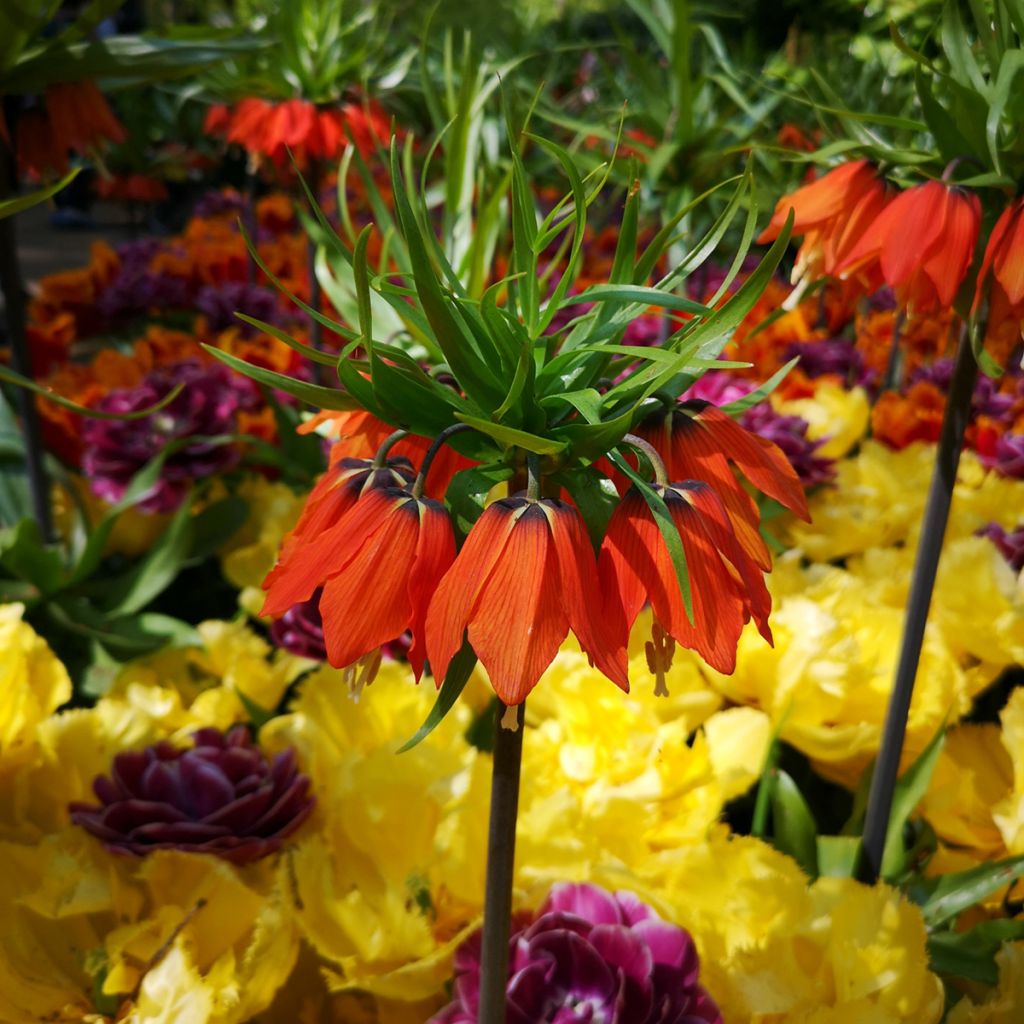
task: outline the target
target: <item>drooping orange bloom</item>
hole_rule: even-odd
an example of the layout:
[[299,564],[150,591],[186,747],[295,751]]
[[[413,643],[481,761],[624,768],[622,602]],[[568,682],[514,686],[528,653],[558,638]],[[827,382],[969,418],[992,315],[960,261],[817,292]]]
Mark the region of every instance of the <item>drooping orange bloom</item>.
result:
[[998,342],[999,355],[1005,356],[1024,334],[1024,198],[1017,200],[1003,211],[992,230],[984,255],[977,281],[974,303],[974,311],[980,306],[985,294],[985,288],[989,287],[989,308],[986,335],[986,341],[990,350],[994,342]]
[[23,116],[18,127],[18,160],[20,173],[40,176],[65,174],[68,169],[67,156],[69,149],[84,155],[104,142],[120,143],[126,139],[125,130],[115,116],[95,83],[88,81],[58,83],[47,86],[44,99],[45,112],[32,111]]
[[424,667],[424,624],[431,598],[455,557],[455,540],[450,518],[443,504],[428,498],[416,498],[402,487],[372,487],[362,493],[347,513],[328,529],[315,530],[316,512],[307,519],[303,531],[309,535],[302,544],[285,545],[280,562],[264,583],[267,593],[262,615],[281,615],[295,604],[309,599],[318,586],[323,588],[320,604],[328,660],[336,667],[348,667],[411,629],[414,638],[408,656],[418,679]]
[[596,667],[624,690],[628,690],[625,625],[620,609],[600,607],[596,559],[578,510],[562,501],[515,496],[491,503],[473,527],[459,555],[435,593],[426,620],[426,647],[435,678],[440,684],[465,635],[488,673],[496,694],[508,706],[521,704],[553,659],[570,628]]
[[843,163],[815,181],[803,186],[779,201],[768,226],[758,239],[760,243],[774,241],[779,235],[792,208],[794,215],[793,236],[804,236],[793,271],[793,283],[834,275],[865,231],[881,213],[887,201],[887,190],[875,167],[867,160]]
[[[328,468],[311,491],[295,526],[283,539],[278,562],[263,585],[268,589],[280,579],[290,575],[288,565],[295,549],[304,544],[311,544],[326,531],[335,527],[362,496],[375,489],[408,487],[414,480],[413,466],[404,458],[389,458],[380,466],[376,466],[370,458],[350,458],[340,444],[332,447]],[[286,604],[285,610],[297,601]],[[263,614],[281,614],[271,611]]]
[[759,531],[760,516],[756,503],[734,474],[730,464],[735,465],[755,488],[805,520],[809,519],[806,499],[797,474],[781,449],[772,442],[748,431],[711,403],[690,400],[637,426],[636,433],[654,446],[663,460],[670,480],[701,481],[710,485],[726,509],[741,548],[764,571],[771,567],[770,553]]
[[215,107],[208,115],[206,122],[224,133],[227,140],[241,145],[252,154],[267,158],[280,167],[287,165],[289,148],[301,165],[311,160],[335,160],[349,144],[349,134],[363,155],[371,151],[376,143],[386,143],[390,136],[390,125],[386,114],[377,102],[371,101],[365,107],[360,101],[334,105],[318,105],[299,97],[277,102],[251,97],[240,101],[228,116]]
[[[629,490],[613,514],[599,556],[600,581],[605,600],[621,603],[627,626],[631,627],[643,606],[650,601],[657,626],[677,643],[700,654],[710,666],[727,675],[735,669],[737,640],[744,625],[752,615],[762,635],[771,644],[772,638],[768,623],[771,601],[760,567],[741,546],[727,510],[712,488],[702,482],[692,480],[657,488],[678,528],[684,550],[692,600],[693,622],[688,620],[676,571],[663,536],[646,500],[635,487]],[[648,656],[659,679],[659,692],[664,692],[662,676],[671,661],[658,658],[656,630]]]
[[981,206],[977,196],[961,188],[931,180],[906,190],[891,201],[846,254],[837,270],[839,276],[848,276],[878,268],[885,283],[894,289],[899,301],[913,315],[950,307],[971,263],[981,224]]

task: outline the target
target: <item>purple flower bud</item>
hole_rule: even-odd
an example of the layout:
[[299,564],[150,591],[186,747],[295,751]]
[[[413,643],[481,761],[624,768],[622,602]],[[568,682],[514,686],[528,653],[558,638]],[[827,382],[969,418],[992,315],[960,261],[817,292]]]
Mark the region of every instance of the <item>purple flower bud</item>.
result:
[[204,728],[194,733],[194,747],[181,750],[164,740],[141,751],[119,753],[114,759],[110,776],[97,776],[92,786],[100,804],[72,803],[69,808],[72,821],[103,841],[111,852],[140,856],[163,848],[213,854],[236,863],[247,863],[275,852],[309,815],[316,800],[309,793],[309,779],[297,771],[294,749],[288,748],[270,760],[252,743],[246,726],[234,726],[226,735],[216,728]]
[[1024,434],[1016,434],[1009,433],[1001,435],[996,441],[994,453],[989,456],[982,456],[982,460],[985,465],[1004,476],[1019,479],[1024,479]]
[[231,373],[223,366],[205,366],[193,359],[150,372],[136,388],[113,390],[99,402],[97,408],[106,412],[131,412],[148,408],[166,397],[179,383],[185,387],[166,407],[139,420],[113,421],[90,419],[83,426],[84,452],[81,465],[95,495],[114,503],[122,498],[133,476],[171,442],[186,442],[164,461],[157,485],[138,506],[146,511],[169,512],[179,506],[193,480],[227,470],[235,465],[241,455],[235,445],[215,442],[210,439],[237,431],[237,411],[253,407],[257,394],[250,382]]
[[1024,522],[1012,531],[1008,532],[997,523],[993,522],[978,531],[976,535],[986,537],[992,541],[1014,571],[1020,573],[1024,568]]
[[829,482],[836,476],[835,460],[815,454],[824,441],[811,439],[807,437],[808,424],[802,417],[778,414],[768,402],[762,402],[746,411],[740,421],[743,426],[779,446],[795,470],[803,486],[807,488]]
[[[554,886],[538,917],[511,936],[507,1024],[721,1024],[723,1018],[714,1002],[698,982],[699,961],[692,939],[686,931],[666,922],[630,892],[612,894],[595,885],[562,883]],[[432,1024],[478,1024],[480,973],[480,932],[475,933],[460,947],[455,956],[454,1001],[432,1019]]]
[[234,315],[236,311],[276,326],[283,324],[284,318],[276,294],[267,288],[242,282],[229,282],[214,286],[207,286],[201,289],[195,303],[196,307],[206,318],[209,329],[215,333],[230,327],[239,327],[243,334],[252,336],[257,330]]
[[277,646],[296,656],[324,662],[327,658],[323,629],[323,624],[319,606],[322,588],[317,588],[309,600],[293,606],[270,626],[271,641]]

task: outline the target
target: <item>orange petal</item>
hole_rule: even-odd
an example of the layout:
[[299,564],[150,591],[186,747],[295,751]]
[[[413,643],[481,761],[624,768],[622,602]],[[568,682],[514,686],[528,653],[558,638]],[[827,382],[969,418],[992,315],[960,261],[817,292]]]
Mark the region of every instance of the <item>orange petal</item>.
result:
[[387,513],[398,499],[394,491],[374,490],[363,497],[345,514],[337,524],[314,538],[289,547],[262,585],[267,592],[261,615],[281,615],[295,604],[308,599],[316,588],[343,569],[381,526]]
[[945,307],[950,307],[972,261],[980,227],[981,217],[980,200],[972,193],[965,193],[955,189],[947,189],[948,197],[946,222],[940,238],[925,260],[922,268],[934,285],[939,303]]
[[909,189],[897,196],[889,206],[894,218],[893,230],[880,251],[881,268],[886,281],[893,288],[909,282],[936,245],[942,244],[951,208],[951,191],[944,185],[934,180]]
[[843,163],[815,181],[799,188],[779,201],[768,226],[758,239],[759,244],[777,239],[791,208],[794,212],[793,234],[802,234],[809,228],[835,217],[849,204],[851,192],[859,191],[863,186],[858,179],[874,179],[874,170],[866,160]]
[[538,505],[530,504],[516,521],[501,556],[486,580],[472,613],[468,628],[468,637],[478,657],[487,670],[495,692],[506,705],[517,705],[524,700],[557,653],[568,632],[569,622],[561,599],[559,567],[547,517]]
[[707,403],[696,413],[695,420],[708,428],[705,432],[693,431],[682,434],[682,440],[702,452],[719,451],[737,465],[749,481],[758,489],[806,521],[809,517],[805,495],[795,470],[777,445],[746,430],[715,406]]
[[1024,200],[1017,202],[1012,208],[1013,214],[1009,217],[1004,239],[998,248],[996,258],[995,275],[1005,291],[1010,304],[1015,306],[1024,301]]
[[[546,500],[540,503],[547,513],[555,553],[559,567],[561,598],[565,605],[569,625],[583,649],[601,672],[627,692],[629,688],[627,651],[628,633],[621,604],[614,600],[599,602],[596,597],[601,593],[596,559],[580,513],[570,505],[560,501]],[[605,598],[615,596],[610,592]]]
[[441,686],[452,657],[461,646],[469,619],[477,598],[496,562],[502,555],[520,509],[509,498],[489,505],[472,529],[454,563],[442,579],[430,603],[426,617],[425,634],[427,655],[437,685]]
[[427,499],[419,502],[420,528],[414,559],[408,575],[408,593],[412,614],[410,623],[413,639],[408,656],[418,681],[422,673],[425,656],[425,630],[427,613],[430,602],[442,578],[452,565],[456,554],[454,533],[448,511],[438,502]]
[[345,667],[389,641],[396,639],[408,628],[412,615],[409,593],[408,574],[415,555],[420,526],[418,503],[412,497],[393,505],[378,529],[365,540],[340,572],[326,582],[319,602],[329,663],[336,667]]

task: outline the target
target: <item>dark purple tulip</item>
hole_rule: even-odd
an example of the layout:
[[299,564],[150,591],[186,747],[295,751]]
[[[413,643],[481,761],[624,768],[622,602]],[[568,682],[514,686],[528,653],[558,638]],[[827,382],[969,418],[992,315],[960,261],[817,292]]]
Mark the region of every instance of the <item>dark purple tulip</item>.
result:
[[[323,631],[323,624],[319,606],[322,588],[317,588],[309,600],[294,605],[270,626],[270,637],[274,644],[294,655],[313,660],[326,661],[327,657]],[[383,645],[381,649],[384,657],[391,660],[407,660],[412,637],[408,631],[401,636]]]
[[[698,983],[699,960],[690,934],[658,917],[654,911],[629,892],[610,893],[595,885],[562,883],[554,886],[537,919],[518,930],[511,939],[509,980],[507,988],[508,1024],[722,1024],[721,1014],[711,997]],[[460,947],[455,956],[454,1001],[432,1019],[432,1024],[477,1024],[479,1007],[480,939],[479,931]]]
[[982,456],[982,460],[985,465],[1004,476],[1019,479],[1024,479],[1024,434],[1016,434],[1009,433],[1001,435],[996,441],[994,452],[989,456]]
[[279,327],[284,321],[281,306],[275,293],[267,288],[242,282],[228,282],[215,286],[206,286],[201,289],[195,303],[197,309],[205,316],[209,329],[215,333],[230,327],[239,327],[244,335],[256,334],[256,329],[235,316],[236,311]]
[[236,445],[210,441],[215,437],[237,432],[237,411],[252,408],[258,394],[251,383],[221,366],[206,366],[192,359],[149,373],[136,388],[112,390],[96,407],[107,412],[133,412],[153,406],[180,384],[184,388],[166,407],[139,420],[113,421],[90,419],[83,426],[84,451],[81,466],[95,495],[114,503],[123,496],[133,476],[171,442],[187,442],[165,460],[155,489],[139,504],[145,511],[170,512],[179,506],[193,480],[228,470],[241,457]]
[[1000,525],[994,522],[977,531],[977,535],[987,537],[997,548],[1014,571],[1020,573],[1024,568],[1024,524],[1019,525],[1015,530],[1008,532]]
[[743,426],[779,446],[793,467],[804,487],[808,488],[829,482],[836,476],[835,460],[816,454],[823,441],[807,438],[808,422],[799,416],[781,415],[765,401],[744,412],[740,421]]
[[322,588],[317,588],[309,600],[294,605],[270,626],[271,641],[277,646],[296,656],[325,662],[327,656],[319,604]]
[[[972,416],[984,415],[998,420],[1008,415],[1012,410],[1015,400],[1013,395],[1001,392],[991,378],[981,374],[977,380],[972,397]],[[931,383],[944,393],[948,392],[952,380],[954,360],[950,358],[941,358],[926,366],[919,367],[910,376],[908,384],[924,381]]]
[[244,210],[245,204],[242,196],[234,190],[228,190],[210,189],[200,198],[193,211],[193,216],[198,219],[203,219],[226,214],[238,215]]
[[172,309],[184,309],[192,306],[192,297],[187,280],[180,277],[162,273],[155,273],[145,268],[145,264],[123,264],[117,274],[96,301],[96,308],[109,321],[146,315],[152,311],[165,312]]
[[859,385],[869,390],[873,389],[878,374],[864,366],[862,354],[852,343],[841,339],[828,339],[820,341],[796,342],[789,345],[786,352],[786,360],[799,357],[799,369],[810,378],[817,378],[826,375],[838,376],[850,385]]
[[247,863],[275,852],[309,815],[315,801],[309,794],[309,779],[297,770],[294,750],[290,747],[270,760],[252,743],[247,727],[238,725],[225,734],[214,728],[203,728],[194,734],[195,747],[181,750],[164,740],[141,751],[120,753],[114,759],[111,776],[97,776],[92,785],[100,806],[74,802],[69,808],[72,820],[98,838],[113,852],[141,856],[161,848],[213,854],[237,864]]

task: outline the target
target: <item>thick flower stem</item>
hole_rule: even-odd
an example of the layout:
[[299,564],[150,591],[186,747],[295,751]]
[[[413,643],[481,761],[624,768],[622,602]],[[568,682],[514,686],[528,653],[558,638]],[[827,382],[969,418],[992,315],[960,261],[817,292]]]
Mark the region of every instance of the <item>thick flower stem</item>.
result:
[[[19,263],[14,225],[15,217],[0,218],[0,290],[4,298],[8,339],[10,347],[12,368],[24,377],[33,379],[32,361],[26,335],[26,310],[24,286]],[[40,425],[34,397],[28,390],[18,388],[17,401],[25,447],[26,472],[34,516],[44,540],[49,541],[53,535],[48,479],[44,464]],[[0,140],[0,201],[14,194],[13,156]]]
[[873,775],[866,814],[860,870],[862,880],[872,882],[880,877],[894,792],[925,628],[951,502],[977,373],[977,366],[965,326],[961,334],[940,437],[912,578],[901,648],[878,757]]
[[502,727],[507,708],[500,702],[496,710],[494,759],[493,765],[481,961],[479,1024],[506,1024],[506,990],[508,978],[514,859],[525,707],[525,701],[516,708],[518,729]]

